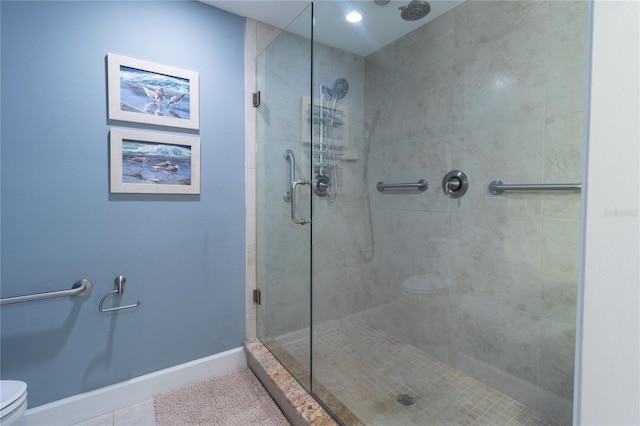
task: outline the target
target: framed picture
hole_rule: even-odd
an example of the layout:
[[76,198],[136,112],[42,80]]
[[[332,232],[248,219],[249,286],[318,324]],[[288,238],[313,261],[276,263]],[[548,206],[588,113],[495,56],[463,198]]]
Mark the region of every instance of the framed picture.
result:
[[172,194],[200,194],[200,141],[197,137],[164,133],[154,133],[123,129],[111,129],[110,136],[110,193],[149,193]]
[[348,141],[348,134],[349,130],[348,121],[348,105],[335,105],[326,103],[322,108],[318,100],[315,98],[312,107],[311,98],[303,95],[301,105],[301,138],[303,142],[310,142],[312,129],[315,142],[319,140],[321,126],[324,126],[322,130],[324,138],[329,137],[336,143],[346,145]]
[[108,81],[108,113],[110,119],[192,129],[199,129],[199,80],[198,73],[194,72],[109,53],[107,57]]

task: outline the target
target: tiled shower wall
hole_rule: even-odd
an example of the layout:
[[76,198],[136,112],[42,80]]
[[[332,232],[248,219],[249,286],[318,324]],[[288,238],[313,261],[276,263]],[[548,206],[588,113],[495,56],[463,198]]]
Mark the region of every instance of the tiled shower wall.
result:
[[[371,188],[376,246],[374,259],[382,285],[395,288],[395,301],[367,316],[371,323],[404,339],[554,418],[570,423],[573,379],[580,195],[572,193],[508,193],[493,197],[486,186],[497,178],[507,183],[572,183],[581,181],[582,142],[586,37],[586,2],[467,2],[366,58],[366,127],[372,132],[368,168],[370,181],[409,182],[427,177],[431,188],[424,194],[380,194]],[[441,188],[442,177],[453,168],[467,172],[470,184],[467,194],[456,200],[446,198]],[[405,278],[429,273],[432,284],[449,290],[431,295],[403,295],[401,287]]]

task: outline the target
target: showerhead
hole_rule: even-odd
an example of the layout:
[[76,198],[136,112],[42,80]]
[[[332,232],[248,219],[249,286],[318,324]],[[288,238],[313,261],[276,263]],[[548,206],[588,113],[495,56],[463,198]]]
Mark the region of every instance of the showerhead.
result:
[[331,89],[331,93],[333,98],[337,100],[344,98],[349,90],[349,86],[348,81],[344,78],[339,78],[334,81]]
[[425,17],[429,13],[431,9],[430,4],[426,1],[417,0],[413,0],[406,6],[402,6],[398,9],[401,10],[401,18],[406,21],[413,21],[421,19]]

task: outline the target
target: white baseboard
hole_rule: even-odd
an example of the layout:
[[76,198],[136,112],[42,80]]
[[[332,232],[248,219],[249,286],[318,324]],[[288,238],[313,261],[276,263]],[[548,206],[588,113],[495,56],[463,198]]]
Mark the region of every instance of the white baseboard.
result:
[[192,383],[214,377],[223,375],[234,370],[245,367],[247,363],[243,347],[234,349],[155,372],[136,378],[56,401],[27,410],[20,424],[26,426],[61,425],[70,425],[120,409],[152,398],[156,393],[168,391]]

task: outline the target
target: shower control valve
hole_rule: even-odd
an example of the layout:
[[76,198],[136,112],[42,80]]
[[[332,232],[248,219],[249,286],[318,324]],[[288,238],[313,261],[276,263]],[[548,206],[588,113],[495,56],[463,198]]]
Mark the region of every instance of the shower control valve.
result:
[[320,197],[324,197],[328,195],[330,184],[330,178],[325,175],[317,175],[313,181],[313,186],[315,194]]
[[453,170],[445,175],[443,179],[442,184],[443,190],[445,195],[450,198],[458,198],[464,195],[468,188],[468,179],[467,175],[463,172],[459,170]]

